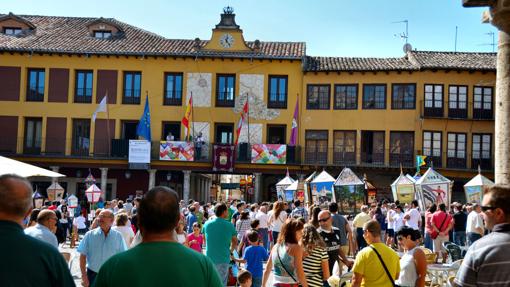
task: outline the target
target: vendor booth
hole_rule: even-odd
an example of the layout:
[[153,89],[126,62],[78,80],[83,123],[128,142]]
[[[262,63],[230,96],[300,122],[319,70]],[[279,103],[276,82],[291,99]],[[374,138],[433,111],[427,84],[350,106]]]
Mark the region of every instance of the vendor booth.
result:
[[311,189],[310,184],[312,180],[316,177],[317,173],[315,170],[314,172],[305,179],[303,185],[305,201],[306,203],[311,204],[313,201],[313,199],[311,195]]
[[288,175],[276,184],[277,197],[278,201],[292,201],[293,199],[293,193],[290,194],[292,197],[288,199],[286,197],[285,189],[295,182],[295,180],[293,179]]
[[351,169],[346,167],[341,172],[337,178],[334,183],[334,189],[335,199],[339,207],[339,213],[346,214],[355,213],[360,210],[365,201],[365,184]]
[[409,175],[405,175],[401,172],[398,178],[391,184],[391,188],[393,196],[394,201],[398,200],[402,204],[410,204],[415,198],[415,181],[413,177]]
[[364,174],[363,178],[365,193],[366,197],[365,198],[365,203],[366,201],[369,205],[373,203],[377,204],[377,188],[372,184],[368,181],[366,174]]
[[313,202],[321,205],[327,202],[333,202],[333,192],[334,188],[333,188],[335,180],[331,175],[324,170],[318,175],[310,182],[311,194],[312,194]]
[[421,211],[424,213],[427,207],[434,203],[438,204],[445,203],[448,209],[449,208],[451,200],[451,189],[453,182],[437,172],[433,168],[429,168],[425,173],[425,174],[418,179],[415,184],[416,191],[418,194],[418,199]]
[[480,204],[482,201],[483,194],[483,190],[487,187],[493,186],[495,182],[493,182],[481,174],[481,170],[479,168],[478,174],[467,183],[464,186],[465,193],[466,197],[466,202],[471,203],[475,202]]

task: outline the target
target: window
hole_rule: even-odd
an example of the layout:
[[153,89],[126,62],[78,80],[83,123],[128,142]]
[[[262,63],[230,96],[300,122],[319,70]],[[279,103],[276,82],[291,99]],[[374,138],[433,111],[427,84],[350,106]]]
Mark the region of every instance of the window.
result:
[[287,109],[287,88],[288,76],[269,76],[269,83],[268,108],[278,108]]
[[[121,121],[122,128],[121,139],[126,140],[134,139],[138,139],[137,130],[137,128],[139,121],[131,121],[127,120],[125,121]],[[125,143],[128,144],[128,142]]]
[[473,134],[472,139],[472,164],[471,168],[474,169],[478,168],[478,166],[483,169],[492,169],[491,154],[491,134]]
[[216,130],[215,136],[215,140],[217,144],[233,144],[233,130],[234,126],[235,125],[231,124],[226,123],[228,124],[216,124],[215,127],[215,132]]
[[334,109],[357,109],[358,89],[358,85],[335,85],[334,105]]
[[267,128],[267,143],[270,144],[285,144],[286,140],[286,125],[268,125]]
[[390,134],[390,150],[389,154],[390,158],[390,165],[394,166],[398,166],[401,164],[404,166],[413,166],[414,158],[414,132],[395,132],[391,131]]
[[475,86],[473,96],[473,119],[493,119],[492,97],[493,93],[493,87],[485,87]]
[[235,75],[218,75],[216,85],[217,85],[216,90],[216,107],[234,107],[235,103],[234,101],[235,93]]
[[333,158],[334,164],[356,164],[356,131],[334,131],[333,136],[334,136],[333,141]]
[[307,85],[307,109],[313,109],[328,110],[330,107],[330,85]]
[[362,131],[361,136],[361,161],[366,164],[377,165],[383,165],[384,163],[385,136],[385,131]]
[[428,157],[424,160],[426,160],[429,166],[432,161],[434,167],[442,167],[442,158],[441,151],[442,143],[441,145],[442,139],[442,132],[427,131],[423,131],[423,155]]
[[123,97],[122,104],[140,104],[141,82],[141,72],[124,72],[124,84]]
[[392,109],[415,109],[416,89],[416,84],[392,84]]
[[467,86],[449,85],[449,102],[448,106],[449,108],[448,113],[448,117],[453,118],[467,118]]
[[448,139],[447,162],[447,166],[450,168],[466,168],[466,133],[448,133]]
[[180,141],[181,139],[180,135],[181,133],[181,123],[179,122],[163,122],[163,131],[161,139],[165,141],[167,140],[174,141]]
[[370,84],[365,84],[363,87],[363,109],[386,109],[386,85]]
[[327,164],[328,150],[328,131],[326,130],[312,131],[314,130],[306,130],[305,133],[305,163],[312,164]]
[[3,29],[3,33],[7,35],[17,35],[21,33],[22,33],[22,29],[18,27],[4,27]]
[[74,101],[77,103],[92,103],[92,95],[93,75],[93,71],[76,71],[75,90],[75,97]]
[[169,105],[182,106],[182,91],[183,77],[181,73],[165,73],[164,99],[164,105]]
[[112,35],[112,31],[108,30],[96,30],[92,33],[94,34],[94,38],[102,39],[106,39],[111,37]]
[[26,101],[37,101],[41,102],[44,100],[45,80],[45,69],[28,69],[27,92],[27,96]]
[[424,94],[424,117],[443,117],[443,85],[430,84],[426,84]]
[[73,119],[73,127],[72,150],[72,154],[79,156],[89,156],[90,136],[90,119]]
[[42,132],[42,118],[26,118],[25,120],[24,149],[24,153],[33,154],[39,154],[41,150]]

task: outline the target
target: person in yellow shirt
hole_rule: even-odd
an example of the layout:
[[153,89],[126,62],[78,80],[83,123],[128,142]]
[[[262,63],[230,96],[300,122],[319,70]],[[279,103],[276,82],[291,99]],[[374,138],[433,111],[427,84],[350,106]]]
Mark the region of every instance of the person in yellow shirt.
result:
[[[352,287],[366,286],[375,287],[390,287],[394,286],[394,280],[399,279],[400,264],[398,254],[383,243],[380,237],[381,228],[379,224],[376,220],[369,220],[363,227],[363,235],[366,241],[369,245],[359,252],[356,257],[353,268],[353,272]],[[389,273],[388,275],[382,263],[378,257],[377,253],[379,254]]]
[[366,242],[363,236],[363,227],[365,223],[371,220],[371,216],[367,213],[369,212],[369,207],[365,205],[364,204],[361,208],[361,212],[355,216],[355,217],[353,221],[353,227],[356,231],[356,235],[357,249],[359,251],[365,247],[367,246]]

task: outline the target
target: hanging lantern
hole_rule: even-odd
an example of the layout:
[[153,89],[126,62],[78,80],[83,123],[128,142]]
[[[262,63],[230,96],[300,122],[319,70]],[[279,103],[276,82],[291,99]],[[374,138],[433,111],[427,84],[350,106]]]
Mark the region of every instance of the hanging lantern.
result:
[[45,197],[36,190],[34,194],[33,195],[33,204],[34,208],[40,209],[43,205],[45,200]]
[[52,184],[47,188],[48,199],[53,202],[54,201],[58,201],[62,200],[65,189],[56,182]]
[[102,194],[102,191],[94,184],[92,184],[85,192],[86,195],[89,202],[90,203],[97,203],[99,200]]

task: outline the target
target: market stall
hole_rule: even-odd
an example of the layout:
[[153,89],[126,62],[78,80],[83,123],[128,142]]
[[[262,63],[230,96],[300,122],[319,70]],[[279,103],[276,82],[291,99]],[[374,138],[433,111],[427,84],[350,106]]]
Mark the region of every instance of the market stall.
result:
[[494,185],[494,182],[493,182],[481,174],[481,170],[479,168],[478,173],[478,174],[467,183],[464,186],[465,193],[467,202],[471,203],[473,202],[480,203],[482,202],[483,192],[484,188],[489,187]]
[[342,170],[337,178],[334,183],[334,196],[336,201],[339,206],[339,212],[343,214],[350,213],[354,213],[360,210],[365,201],[365,184],[351,169],[346,167]]
[[334,184],[335,180],[330,174],[323,170],[320,174],[315,177],[310,183],[311,193],[314,203],[321,205],[327,202],[333,202],[333,196]]
[[415,198],[415,191],[416,193],[415,185],[415,181],[413,177],[409,175],[404,175],[402,171],[399,176],[390,186],[392,191],[394,201],[398,200],[401,204],[410,204]]
[[287,176],[281,180],[276,184],[276,188],[278,201],[292,201],[293,199],[294,198],[287,199],[286,196],[285,189],[295,182],[294,178],[293,180],[289,175],[285,175]]
[[444,202],[449,209],[451,199],[451,188],[454,182],[440,174],[432,168],[429,168],[415,183],[416,192],[418,193],[418,199],[421,211],[424,212],[428,206],[434,203],[439,204]]
[[304,180],[303,185],[305,201],[307,204],[311,204],[312,202],[311,190],[310,186],[310,182],[314,179],[317,174],[317,172],[315,171]]

